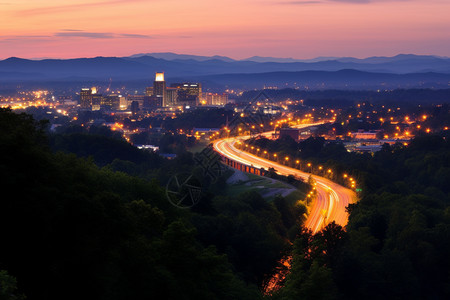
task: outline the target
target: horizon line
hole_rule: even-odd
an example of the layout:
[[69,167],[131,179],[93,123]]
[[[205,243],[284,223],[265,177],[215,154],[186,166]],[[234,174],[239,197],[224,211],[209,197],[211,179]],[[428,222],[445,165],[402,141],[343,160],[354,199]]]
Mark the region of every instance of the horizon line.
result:
[[[213,59],[216,57],[221,57],[230,59],[236,61],[247,61],[253,58],[258,57],[258,58],[295,60],[300,61],[320,59],[329,60],[340,59],[345,58],[360,59],[362,60],[370,58],[391,58],[403,55],[425,56],[429,56],[446,59],[450,59],[450,56],[446,56],[431,54],[403,53],[399,53],[391,56],[383,55],[376,55],[360,57],[354,56],[325,56],[325,55],[308,58],[279,57],[271,56],[265,56],[255,55],[247,57],[241,59],[235,58],[229,56],[217,54],[211,55],[189,54],[185,53],[167,52],[155,52],[151,53],[136,53],[128,55],[124,55],[120,56],[116,55],[106,56],[102,55],[98,55],[82,57],[70,57],[66,58],[58,57],[33,57],[29,58],[25,57],[12,56],[4,58],[0,58],[0,60],[5,60],[13,58],[28,60],[38,61],[47,60],[61,60],[82,59],[105,58],[126,58],[137,55],[155,57],[153,58],[159,59],[170,60],[168,59],[160,58],[152,56],[152,54],[172,54],[182,56],[192,56],[205,57]],[[283,63],[289,63],[288,61]]]

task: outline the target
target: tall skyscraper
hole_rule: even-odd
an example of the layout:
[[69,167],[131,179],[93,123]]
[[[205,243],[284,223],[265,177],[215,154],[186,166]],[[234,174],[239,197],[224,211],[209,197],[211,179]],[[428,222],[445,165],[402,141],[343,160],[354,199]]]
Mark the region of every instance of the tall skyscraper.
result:
[[81,108],[90,108],[92,104],[92,90],[89,88],[82,88],[80,92],[80,104]]
[[153,95],[157,97],[158,99],[158,103],[161,103],[161,106],[166,106],[165,100],[166,88],[166,83],[164,79],[164,73],[162,72],[157,72],[155,76],[155,80],[153,83]]
[[166,89],[165,102],[165,106],[176,106],[178,102],[177,100],[178,98],[178,89],[173,87],[167,87]]

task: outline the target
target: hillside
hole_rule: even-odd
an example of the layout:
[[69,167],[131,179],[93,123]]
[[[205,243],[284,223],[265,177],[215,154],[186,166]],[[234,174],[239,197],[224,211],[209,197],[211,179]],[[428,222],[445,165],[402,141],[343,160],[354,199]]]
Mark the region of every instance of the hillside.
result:
[[431,56],[399,55],[391,58],[370,58],[364,59],[346,58],[323,60],[276,62],[281,59],[269,58],[253,58],[238,61],[218,56],[208,57],[169,54],[148,55],[139,55],[128,57],[100,57],[90,58],[30,60],[13,57],[0,61],[0,79],[4,82],[41,82],[56,81],[60,82],[69,81],[77,82],[104,81],[109,79],[126,81],[147,80],[151,81],[155,72],[165,72],[167,81],[183,81],[196,80],[216,86],[230,86],[242,88],[260,88],[266,85],[317,88],[356,88],[435,87],[439,88],[448,87],[450,68],[450,59]]

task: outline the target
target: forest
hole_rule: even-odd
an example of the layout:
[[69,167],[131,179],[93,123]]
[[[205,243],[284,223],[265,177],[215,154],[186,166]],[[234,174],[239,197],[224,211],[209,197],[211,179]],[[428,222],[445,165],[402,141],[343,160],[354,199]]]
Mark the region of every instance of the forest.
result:
[[[376,90],[356,90],[336,89],[314,90],[305,90],[287,88],[283,89],[267,89],[263,91],[274,101],[283,101],[286,99],[297,100],[304,99],[304,104],[308,106],[312,106],[316,107],[325,106],[329,108],[344,107],[350,106],[356,102],[366,101],[367,102],[389,104],[393,103],[407,105],[428,104],[426,105],[448,103],[449,99],[450,89],[398,89]],[[253,90],[244,92],[241,96],[237,97],[236,101],[249,101],[258,95],[261,91]]]
[[[346,229],[332,223],[314,236],[301,226],[301,209],[280,196],[270,203],[253,191],[233,197],[226,196],[225,174],[211,181],[194,162],[195,155],[183,151],[174,160],[166,160],[153,153],[136,149],[113,134],[100,130],[89,132],[69,131],[50,134],[46,121],[37,121],[27,114],[17,114],[8,109],[0,109],[0,160],[2,197],[0,201],[0,299],[77,299],[89,297],[97,299],[330,299],[448,299],[450,295],[450,193],[448,182],[450,175],[450,155],[448,137],[444,135],[430,135],[415,138],[408,146],[386,146],[374,155],[354,154],[343,151],[340,144],[328,144],[315,137],[301,145],[291,141],[279,141],[277,151],[301,151],[302,158],[332,166],[337,171],[353,174],[362,188],[359,201],[348,208],[350,215]],[[204,187],[199,204],[187,210],[173,206],[166,198],[164,187],[171,176],[180,172],[191,172],[199,177]],[[291,270],[281,288],[270,295],[263,295],[262,286],[284,255],[292,255]],[[266,147],[276,147],[266,142]]]
[[274,269],[278,260],[289,250],[288,229],[301,226],[295,217],[295,207],[285,204],[283,197],[269,204],[256,192],[246,193],[231,199],[221,192],[226,188],[222,177],[213,181],[202,178],[204,186],[199,204],[188,211],[174,206],[167,200],[163,184],[173,174],[187,170],[202,176],[202,170],[195,166],[192,154],[186,153],[171,161],[160,158],[157,154],[139,150],[114,136],[96,131],[91,133],[69,132],[53,135],[48,133],[46,121],[37,121],[25,113],[17,114],[7,109],[0,109],[0,165],[2,177],[0,183],[4,194],[0,202],[0,233],[2,240],[0,251],[0,294],[3,299],[79,299],[88,296],[97,299],[143,299],[154,298],[177,299],[258,299],[262,297],[260,287],[263,281]]
[[[448,272],[450,265],[450,190],[448,183],[450,176],[450,148],[448,136],[443,130],[440,135],[424,135],[417,137],[407,146],[397,144],[392,146],[385,144],[381,150],[373,155],[347,152],[340,142],[327,142],[321,137],[313,137],[297,143],[289,137],[274,141],[259,139],[247,141],[282,157],[289,154],[311,163],[314,167],[303,165],[303,169],[328,177],[345,185],[344,173],[354,177],[360,189],[358,202],[349,206],[349,222],[345,229],[333,223],[314,236],[304,228],[294,242],[291,272],[282,288],[273,295],[274,299],[381,299],[447,299],[450,294],[450,277]],[[332,174],[325,174],[327,169],[333,170]],[[324,166],[322,171],[318,169],[318,165]]]

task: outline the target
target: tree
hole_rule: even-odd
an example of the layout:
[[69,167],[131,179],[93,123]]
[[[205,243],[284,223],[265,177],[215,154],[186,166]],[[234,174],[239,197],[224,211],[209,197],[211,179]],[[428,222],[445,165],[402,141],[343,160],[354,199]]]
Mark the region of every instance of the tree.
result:
[[18,294],[17,282],[16,278],[8,274],[9,273],[5,270],[0,270],[0,300],[23,300],[27,298],[22,294]]

